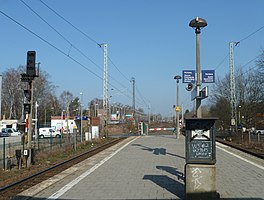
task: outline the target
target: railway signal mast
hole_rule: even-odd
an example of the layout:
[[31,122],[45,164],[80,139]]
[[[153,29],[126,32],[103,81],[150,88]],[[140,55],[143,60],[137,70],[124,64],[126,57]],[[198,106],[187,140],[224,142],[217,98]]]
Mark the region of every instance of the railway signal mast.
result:
[[[28,157],[27,162],[27,167],[30,167],[32,159],[32,148],[31,144],[32,132],[32,126],[33,98],[33,84],[35,77],[38,77],[39,71],[39,64],[38,62],[38,67],[36,70],[36,52],[34,51],[28,51],[27,54],[27,58],[26,73],[22,73],[21,76],[21,81],[24,82],[29,83],[27,84],[27,88],[28,89],[24,90],[25,99],[24,108],[24,113],[26,116],[26,125],[25,132],[27,136],[27,148],[24,154]],[[36,122],[35,125],[36,127]]]

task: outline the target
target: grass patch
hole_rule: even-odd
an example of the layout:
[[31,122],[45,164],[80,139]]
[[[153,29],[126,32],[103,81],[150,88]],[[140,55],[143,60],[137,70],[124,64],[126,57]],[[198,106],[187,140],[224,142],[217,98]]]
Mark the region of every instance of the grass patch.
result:
[[[55,148],[51,151],[46,152],[42,151],[36,151],[35,159],[35,163],[33,164],[28,168],[27,169],[24,163],[22,168],[22,169],[19,170],[17,166],[15,166],[10,170],[1,170],[0,173],[0,187],[7,185],[31,175],[63,161],[71,158],[77,155],[79,155],[87,151],[113,140],[113,138],[101,138],[103,139],[98,139],[94,140],[91,142],[84,142],[76,146],[76,152],[72,145],[64,146],[65,147],[55,149]],[[27,161],[23,160],[23,163]]]

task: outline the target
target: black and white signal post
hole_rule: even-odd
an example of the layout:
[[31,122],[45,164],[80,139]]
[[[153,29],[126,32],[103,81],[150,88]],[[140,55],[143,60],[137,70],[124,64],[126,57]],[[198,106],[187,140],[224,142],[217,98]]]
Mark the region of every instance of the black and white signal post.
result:
[[29,51],[28,50],[27,55],[26,73],[21,74],[21,80],[22,82],[26,82],[26,88],[24,91],[25,98],[24,103],[24,112],[26,120],[25,135],[25,140],[24,140],[27,144],[27,149],[25,149],[27,161],[27,167],[30,167],[32,160],[32,154],[33,152],[31,144],[32,137],[32,133],[33,127],[32,129],[32,125],[33,97],[33,84],[35,77],[38,77],[38,69],[36,69],[36,52],[34,51]]

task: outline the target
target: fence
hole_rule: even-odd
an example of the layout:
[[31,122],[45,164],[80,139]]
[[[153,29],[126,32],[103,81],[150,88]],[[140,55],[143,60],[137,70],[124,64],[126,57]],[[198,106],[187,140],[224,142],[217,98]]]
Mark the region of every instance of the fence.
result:
[[217,132],[216,137],[222,138],[226,140],[231,140],[239,144],[250,146],[255,146],[264,149],[264,134],[253,134],[249,132],[244,132],[242,133],[241,131],[236,133],[231,133],[222,131],[218,131],[220,132]]
[[[43,138],[35,139],[33,138],[32,142],[32,146],[35,152],[47,152],[54,151],[59,148],[63,148],[67,146],[72,146],[72,148],[76,150],[77,146],[77,144],[81,143],[81,138],[80,134],[73,133],[69,133],[69,134],[62,135],[62,137],[56,138]],[[20,136],[16,137],[1,137],[0,140],[0,169],[10,169],[13,165],[17,165],[16,150],[21,150],[22,153],[27,147],[28,149],[27,144],[23,144]],[[85,139],[83,136],[83,140]],[[13,140],[16,139],[16,141]]]

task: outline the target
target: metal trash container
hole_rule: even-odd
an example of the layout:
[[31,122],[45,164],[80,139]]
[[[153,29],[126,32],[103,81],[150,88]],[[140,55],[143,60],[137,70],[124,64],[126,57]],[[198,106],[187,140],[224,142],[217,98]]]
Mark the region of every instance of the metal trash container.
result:
[[186,138],[185,136],[186,142],[185,141],[186,149],[186,163],[189,164],[193,164],[197,163],[202,164],[215,164],[216,162],[216,158],[215,135],[215,131],[214,127],[215,121],[219,118],[186,118]]

